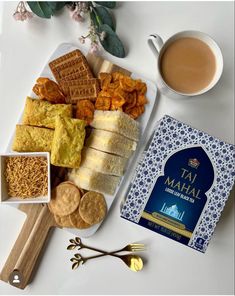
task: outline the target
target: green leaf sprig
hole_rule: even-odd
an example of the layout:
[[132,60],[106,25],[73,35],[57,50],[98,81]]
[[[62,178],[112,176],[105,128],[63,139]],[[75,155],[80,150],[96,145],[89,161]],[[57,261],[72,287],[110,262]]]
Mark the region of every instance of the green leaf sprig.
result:
[[[98,43],[100,43],[106,51],[115,56],[121,58],[125,57],[125,50],[123,45],[121,41],[116,33],[116,28],[115,23],[109,9],[113,9],[117,6],[115,1],[106,2],[104,1],[85,2],[81,2],[45,1],[27,1],[27,3],[33,13],[39,17],[49,19],[57,13],[57,12],[67,6],[75,15],[73,18],[78,21],[83,20],[83,14],[89,14],[90,18],[90,27],[89,32],[87,36],[81,36],[79,39],[83,44],[88,37],[91,41],[91,50],[93,47],[94,51],[98,48]],[[32,13],[28,11],[25,6],[26,2],[21,1],[18,5],[16,11],[13,16],[17,20],[23,21],[32,17]]]

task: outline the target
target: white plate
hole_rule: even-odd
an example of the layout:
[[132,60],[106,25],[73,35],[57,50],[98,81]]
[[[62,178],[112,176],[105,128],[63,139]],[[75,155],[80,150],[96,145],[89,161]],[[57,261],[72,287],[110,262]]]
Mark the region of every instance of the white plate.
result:
[[[157,93],[157,88],[155,84],[139,75],[133,74],[130,76],[135,79],[140,79],[147,84],[147,92],[146,96],[148,99],[148,104],[145,105],[145,111],[138,120],[140,124],[140,138],[144,138],[145,130],[147,126],[156,101]],[[136,151],[129,160],[126,168],[124,176],[122,177],[114,195],[105,195],[106,200],[108,209],[109,210],[112,204],[114,199],[120,196],[125,192],[127,188],[132,175],[134,171],[135,164],[138,156]],[[37,77],[47,77],[51,79],[55,80],[52,74],[48,65],[49,62],[73,50],[78,49],[78,47],[68,43],[63,43],[58,46],[41,72]],[[67,228],[66,229],[72,233],[80,237],[88,237],[94,234],[100,226],[102,222],[99,223],[87,229],[82,230]],[[11,149],[14,137],[14,132],[7,147],[7,152],[13,152]],[[79,48],[85,56],[88,53]],[[34,93],[28,94],[32,97],[36,97]],[[17,123],[21,123],[22,113],[21,116]],[[141,145],[145,144],[141,140]],[[137,146],[137,151],[139,150]]]

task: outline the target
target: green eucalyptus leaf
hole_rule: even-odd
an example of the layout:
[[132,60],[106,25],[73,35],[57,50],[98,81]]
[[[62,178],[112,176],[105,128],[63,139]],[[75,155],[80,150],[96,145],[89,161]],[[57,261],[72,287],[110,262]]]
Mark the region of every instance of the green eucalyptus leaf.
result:
[[90,13],[90,15],[91,21],[96,28],[100,27],[99,26],[99,23],[98,23],[95,12],[92,10]]
[[96,4],[106,7],[111,9],[116,7],[116,2],[114,1],[107,2],[103,1],[95,1]]
[[27,2],[29,6],[33,13],[34,13],[38,16],[42,18],[51,18],[52,14],[53,16],[53,11],[49,5],[48,2],[37,2],[29,1]]
[[109,26],[115,31],[115,28],[113,20],[111,15],[107,9],[105,7],[99,6],[94,8],[97,15],[98,15],[100,19],[103,24],[107,24]]
[[48,3],[48,4],[54,12],[57,11],[61,10],[66,4],[67,3],[62,1],[56,2],[57,1],[53,2],[55,1],[51,1],[46,3]]
[[125,51],[122,43],[115,32],[109,26],[105,24],[99,26],[99,33],[103,32],[103,30],[106,34],[104,40],[100,40],[100,42],[105,50],[109,52],[111,54],[117,57],[121,58],[125,57]]

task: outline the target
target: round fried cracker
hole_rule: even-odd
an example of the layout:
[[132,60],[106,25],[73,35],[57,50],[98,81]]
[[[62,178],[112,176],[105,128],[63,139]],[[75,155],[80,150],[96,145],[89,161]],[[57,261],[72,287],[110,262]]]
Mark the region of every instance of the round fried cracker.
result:
[[54,215],[54,218],[57,224],[62,227],[73,227],[73,226],[70,221],[70,215],[64,216],[62,216]]
[[80,192],[78,188],[71,184],[65,183],[66,184],[60,183],[52,192],[52,198],[49,204],[49,209],[55,214],[61,216],[65,216],[70,214],[74,212],[78,207],[80,202],[81,196]]
[[65,181],[59,184],[70,184],[74,186],[80,191],[81,197],[85,194],[85,191],[81,188],[77,187],[77,185],[71,181]]
[[76,210],[76,211],[69,215],[70,223],[73,227],[80,229],[85,229],[90,227],[91,225],[85,222],[81,217],[79,213],[79,209]]
[[106,214],[107,208],[106,202],[104,197],[103,194],[95,192],[90,191],[83,195],[83,196],[80,203],[79,209],[79,213],[82,219],[87,223],[91,225],[98,223],[104,218]]

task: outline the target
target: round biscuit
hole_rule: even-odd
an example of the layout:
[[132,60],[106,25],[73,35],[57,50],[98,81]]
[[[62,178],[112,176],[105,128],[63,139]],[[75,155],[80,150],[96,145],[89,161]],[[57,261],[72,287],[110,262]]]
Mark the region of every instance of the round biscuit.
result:
[[62,184],[62,183],[56,187],[52,192],[52,198],[49,204],[49,209],[55,214],[59,216],[66,216],[74,212],[78,207],[80,202],[81,196],[79,189],[73,185],[69,184]]
[[83,189],[79,187],[77,187],[77,185],[71,181],[65,181],[61,183],[60,182],[60,186],[62,184],[70,184],[74,186],[79,189],[81,196],[82,197],[85,193],[84,189]]
[[90,227],[91,225],[85,222],[81,217],[79,213],[79,209],[76,210],[76,211],[69,215],[71,225],[73,225],[73,227],[80,229],[85,229]]
[[87,223],[91,225],[96,224],[103,220],[105,216],[107,211],[107,207],[105,199],[103,195],[103,194],[91,191],[84,194],[81,200],[79,208],[79,213],[82,219]]
[[73,227],[73,226],[70,221],[69,215],[65,216],[59,216],[54,214],[54,218],[57,224],[62,227]]

